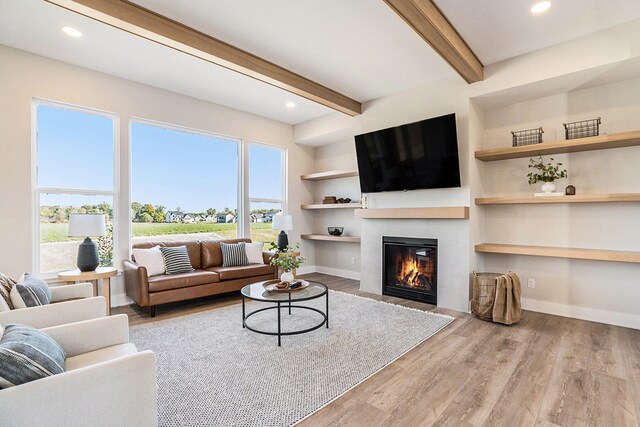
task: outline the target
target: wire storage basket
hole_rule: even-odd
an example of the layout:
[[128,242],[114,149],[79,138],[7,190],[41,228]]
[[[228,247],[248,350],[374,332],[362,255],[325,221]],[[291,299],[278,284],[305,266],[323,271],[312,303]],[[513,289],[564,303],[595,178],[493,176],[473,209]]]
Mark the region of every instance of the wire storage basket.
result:
[[599,134],[599,127],[601,123],[601,118],[597,117],[599,118],[580,121],[569,123],[563,123],[565,130],[565,134],[566,140],[596,136],[600,135]]
[[538,128],[530,129],[518,131],[511,131],[512,135],[512,143],[513,147],[537,144],[542,143],[542,137],[543,131],[542,126]]

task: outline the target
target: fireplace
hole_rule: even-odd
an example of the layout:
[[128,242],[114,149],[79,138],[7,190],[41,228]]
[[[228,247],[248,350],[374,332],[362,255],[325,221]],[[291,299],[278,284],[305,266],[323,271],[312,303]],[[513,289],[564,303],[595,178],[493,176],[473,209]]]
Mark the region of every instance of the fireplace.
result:
[[382,291],[383,295],[395,296],[437,305],[437,266],[438,260],[436,239],[429,239],[394,237],[383,236],[383,284]]

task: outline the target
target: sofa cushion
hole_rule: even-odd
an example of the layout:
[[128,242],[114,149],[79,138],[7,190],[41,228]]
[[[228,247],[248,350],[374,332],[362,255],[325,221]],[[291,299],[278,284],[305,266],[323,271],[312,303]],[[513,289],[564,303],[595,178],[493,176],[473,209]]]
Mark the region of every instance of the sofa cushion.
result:
[[149,292],[156,292],[205,284],[218,282],[220,280],[219,276],[216,272],[199,270],[195,270],[188,273],[183,273],[171,275],[167,275],[153,276],[148,278],[149,288]]
[[0,341],[0,388],[6,388],[26,383],[64,372],[65,368],[65,353],[61,346],[45,333],[32,327],[16,324],[9,324],[4,328],[4,332]]
[[159,249],[162,255],[164,262],[166,273],[168,275],[183,273],[187,273],[193,271],[194,269],[191,264],[186,246],[180,246],[178,247],[162,247]]
[[191,264],[194,269],[201,269],[201,257],[200,242],[196,240],[192,241],[170,242],[161,242],[139,243],[133,245],[133,248],[139,248],[146,249],[154,247],[154,246],[167,247],[186,246]]
[[231,244],[221,242],[220,244],[223,260],[223,267],[227,267],[248,265],[249,263],[247,256],[245,247],[246,243],[242,242]]
[[136,263],[146,268],[148,276],[152,276],[164,274],[166,270],[163,257],[159,246],[155,246],[147,249],[139,248],[132,248],[132,254]]
[[243,238],[239,239],[232,239],[216,241],[200,241],[202,255],[201,268],[206,269],[214,267],[222,266],[223,262],[222,254],[220,244],[222,242],[232,244],[242,242],[251,243],[250,239]]
[[245,243],[245,250],[247,255],[248,263],[251,264],[264,264],[264,255],[263,257],[264,243],[262,242],[257,242],[253,243]]
[[108,347],[71,357],[67,358],[65,362],[66,367],[66,371],[70,371],[88,366],[94,365],[98,363],[105,362],[121,357],[137,353],[137,349],[135,345],[131,343],[126,343]]
[[213,267],[206,269],[209,271],[215,272],[219,274],[221,280],[229,280],[246,278],[264,275],[272,275],[274,272],[274,267],[270,265],[261,265],[252,264],[244,266],[224,267]]

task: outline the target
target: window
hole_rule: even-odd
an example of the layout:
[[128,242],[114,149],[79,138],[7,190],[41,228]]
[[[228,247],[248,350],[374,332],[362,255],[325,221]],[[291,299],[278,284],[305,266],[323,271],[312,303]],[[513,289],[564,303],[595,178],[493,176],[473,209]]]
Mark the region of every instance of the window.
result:
[[266,243],[276,241],[279,230],[271,230],[271,223],[274,214],[286,210],[285,196],[286,192],[284,182],[286,150],[279,148],[251,142],[249,146],[249,188],[250,220],[250,238],[254,241],[265,242],[265,248],[268,248]]
[[132,223],[132,243],[177,240],[216,240],[234,238],[238,236],[239,158],[240,141],[200,131],[148,121],[137,120],[131,122],[131,169],[132,191],[131,215]]
[[111,266],[115,257],[114,230],[116,212],[115,205],[117,186],[116,130],[118,125],[117,116],[109,113],[45,101],[34,100],[35,123],[34,140],[34,198],[36,218],[35,223],[36,233],[40,236],[39,243],[35,249],[35,270],[44,275],[75,267],[78,245],[82,239],[67,237],[69,213],[102,213],[106,216],[108,235],[97,239],[102,266]]

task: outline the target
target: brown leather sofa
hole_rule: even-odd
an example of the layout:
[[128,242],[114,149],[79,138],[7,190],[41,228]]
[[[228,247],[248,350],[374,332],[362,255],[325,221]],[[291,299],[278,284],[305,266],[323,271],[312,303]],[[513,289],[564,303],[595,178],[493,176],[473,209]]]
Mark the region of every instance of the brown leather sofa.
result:
[[150,307],[150,316],[155,317],[155,306],[161,304],[236,291],[248,284],[263,280],[269,280],[276,277],[276,268],[268,263],[274,253],[263,252],[264,265],[252,264],[244,266],[222,267],[222,254],[220,246],[221,242],[228,243],[251,242],[251,239],[232,239],[219,241],[194,241],[151,243],[135,244],[134,248],[150,248],[154,246],[186,246],[194,272],[148,277],[146,268],[128,260],[123,261],[126,295],[142,307]]

